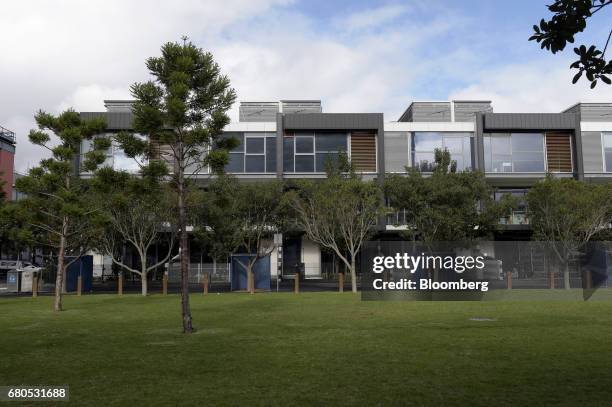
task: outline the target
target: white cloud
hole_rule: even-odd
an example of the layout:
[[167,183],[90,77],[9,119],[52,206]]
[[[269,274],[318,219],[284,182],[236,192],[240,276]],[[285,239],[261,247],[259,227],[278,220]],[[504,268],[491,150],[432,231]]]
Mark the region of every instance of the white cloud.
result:
[[380,26],[405,14],[411,9],[408,6],[399,4],[391,4],[380,7],[364,10],[351,14],[344,18],[336,21],[338,25],[348,31],[362,30],[362,29]]
[[83,112],[90,111],[104,111],[104,100],[122,100],[132,98],[127,87],[112,88],[97,84],[89,84],[91,85],[80,86],[70,95],[60,102],[56,112],[64,111],[69,108],[73,108],[74,110]]
[[[4,3],[0,15],[0,75],[1,81],[0,124],[11,128],[17,135],[16,169],[23,172],[43,156],[41,149],[32,147],[27,140],[29,129],[35,126],[33,115],[39,109],[55,112],[70,105],[78,109],[101,108],[103,99],[126,94],[131,83],[148,78],[144,62],[147,57],[158,54],[160,45],[167,41],[177,41],[184,33],[198,42],[196,38],[215,38],[229,26],[266,13],[271,7],[287,5],[292,0],[225,0],[221,1],[191,0],[179,2],[166,0],[153,2],[142,0],[125,1],[117,0],[62,0],[51,2],[40,0],[22,0]],[[93,98],[100,96],[100,101],[96,103]]]
[[612,102],[612,87],[599,83],[595,89],[590,89],[587,81],[579,81],[576,85],[571,84],[572,72],[568,67],[570,63],[558,62],[554,66],[544,63],[528,63],[508,66],[502,69],[481,71],[479,75],[481,79],[475,83],[451,93],[450,98],[455,99],[480,99],[491,100],[495,112],[559,112],[579,102]]

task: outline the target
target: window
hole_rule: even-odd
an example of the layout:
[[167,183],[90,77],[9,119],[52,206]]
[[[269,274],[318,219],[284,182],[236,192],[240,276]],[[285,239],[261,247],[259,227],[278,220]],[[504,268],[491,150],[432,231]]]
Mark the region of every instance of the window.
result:
[[434,132],[415,132],[412,138],[412,162],[414,167],[424,172],[432,172],[435,166],[435,149],[445,149],[449,151],[452,161],[456,162],[457,170],[460,171],[472,168],[472,160],[471,156],[472,146],[472,138],[470,133]]
[[314,163],[314,134],[306,134],[296,133],[294,138],[295,142],[295,172],[314,172],[315,168]]
[[325,166],[328,160],[337,161],[338,157],[340,151],[346,151],[347,147],[347,137],[346,133],[340,133],[318,132],[316,134],[311,132],[305,133],[295,133],[284,137],[283,142],[283,164],[284,172],[291,173],[315,172],[320,173],[325,172]]
[[513,172],[541,172],[545,171],[543,135],[540,133],[511,133],[512,147],[512,152]]
[[484,135],[485,171],[490,172],[504,173],[509,172],[545,172],[544,149],[544,138],[543,133],[491,133]]
[[603,143],[603,147],[605,167],[606,172],[612,172],[612,133],[602,133]]
[[[81,167],[86,158],[86,153],[87,153],[93,150],[93,139],[83,139],[81,143],[80,152],[80,159]],[[106,152],[106,158],[104,162],[99,167],[113,167],[113,148],[112,144]],[[86,173],[85,169],[81,168],[81,173]],[[113,137],[109,133],[108,137]]]
[[113,168],[117,171],[126,171],[130,173],[136,173],[140,170],[140,166],[137,161],[133,158],[127,156],[117,143],[114,142],[112,143],[113,155],[112,159],[113,163]]
[[266,172],[265,163],[266,165],[265,154],[265,137],[255,137],[246,135],[245,139],[246,143],[245,168],[245,172],[250,173],[262,173]]
[[409,133],[405,132],[384,132],[384,154],[386,171],[389,172],[401,173],[406,172],[406,167],[409,166],[409,158],[410,154],[409,149]]
[[226,171],[230,173],[244,173],[244,135],[241,133],[229,133],[224,135],[228,138],[232,137],[238,140],[239,144],[238,146],[229,152],[229,162],[226,167]]
[[524,225],[529,223],[527,216],[527,208],[526,195],[529,190],[523,189],[500,189],[494,192],[494,199],[499,202],[503,199],[504,195],[510,195],[518,200],[518,204],[516,208],[511,209],[509,213],[508,213],[499,220],[500,224],[511,225]]
[[227,136],[236,137],[239,141],[239,146],[232,150],[229,155],[230,157],[228,165],[226,167],[226,171],[232,173],[267,173],[276,171],[276,156],[275,133],[228,133]]
[[[140,166],[134,158],[128,157],[117,142],[112,141],[110,146],[106,152],[106,159],[99,167],[110,167],[118,171],[125,171],[131,173],[136,173],[140,170]],[[83,163],[86,158],[86,154],[93,149],[93,139],[84,139],[81,143],[81,163]],[[113,134],[105,134],[98,137],[107,137],[112,138]],[[144,136],[136,134],[137,137],[144,139]],[[81,172],[86,173],[82,168]]]
[[291,173],[295,172],[294,163],[294,139],[293,135],[288,137],[284,137],[283,142],[283,166],[284,172],[291,172]]
[[317,133],[315,136],[316,160],[316,172],[325,172],[327,163],[328,162],[335,164],[338,162],[340,151],[345,152],[347,149],[347,135],[344,133]]

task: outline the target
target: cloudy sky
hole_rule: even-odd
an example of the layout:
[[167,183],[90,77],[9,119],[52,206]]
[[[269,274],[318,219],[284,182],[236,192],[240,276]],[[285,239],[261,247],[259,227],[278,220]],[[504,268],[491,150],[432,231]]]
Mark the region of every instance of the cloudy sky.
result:
[[[548,14],[545,0],[492,1],[488,0],[437,1],[253,0],[210,0],[156,1],[132,0],[45,1],[19,0],[4,3],[0,15],[0,125],[15,130],[18,139],[16,169],[22,172],[37,163],[43,153],[27,141],[27,133],[33,125],[32,115],[40,108],[54,113],[71,106],[80,111],[101,111],[104,99],[129,98],[129,84],[149,78],[143,60],[159,53],[160,44],[188,35],[199,47],[212,52],[237,91],[239,100],[321,99],[326,112],[384,112],[387,120],[395,120],[412,100],[425,100],[483,98],[492,100],[495,111],[526,112],[539,110],[557,112],[579,101],[612,101],[612,87],[599,85],[592,91],[584,84],[570,85],[572,74],[568,67],[574,57],[570,47],[562,56],[541,52],[536,44],[527,41],[533,24]],[[603,45],[609,29],[610,9],[593,17],[587,31],[578,37],[578,41]],[[231,118],[238,117],[235,107]]]

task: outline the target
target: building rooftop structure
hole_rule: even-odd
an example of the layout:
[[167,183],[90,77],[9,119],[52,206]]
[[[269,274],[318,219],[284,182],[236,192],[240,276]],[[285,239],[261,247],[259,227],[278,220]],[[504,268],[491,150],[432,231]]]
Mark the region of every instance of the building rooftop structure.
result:
[[15,144],[16,142],[15,133],[12,131],[0,126],[0,139],[11,144]]

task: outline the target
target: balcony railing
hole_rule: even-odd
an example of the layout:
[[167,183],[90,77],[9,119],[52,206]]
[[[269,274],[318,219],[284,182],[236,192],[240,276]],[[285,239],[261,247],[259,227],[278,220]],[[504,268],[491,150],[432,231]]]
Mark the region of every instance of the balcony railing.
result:
[[0,138],[2,138],[10,142],[11,143],[15,143],[15,133],[1,126],[0,127]]
[[403,226],[407,225],[407,214],[405,209],[404,209],[390,213],[386,215],[386,225],[391,226]]

